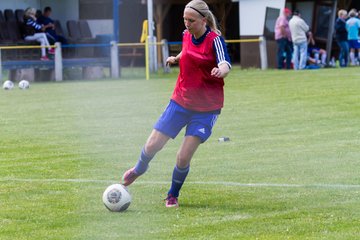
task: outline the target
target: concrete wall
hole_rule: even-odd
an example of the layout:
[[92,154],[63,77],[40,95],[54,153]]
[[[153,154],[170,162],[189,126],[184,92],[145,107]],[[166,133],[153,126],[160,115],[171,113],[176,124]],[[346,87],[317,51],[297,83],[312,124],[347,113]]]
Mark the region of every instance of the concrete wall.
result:
[[66,25],[66,21],[72,19],[79,19],[79,0],[14,0],[10,1],[6,0],[1,0],[0,7],[1,10],[8,9],[25,9],[28,7],[33,7],[37,9],[43,10],[44,7],[49,6],[52,8],[52,18],[60,21],[64,31],[67,33]]
[[52,8],[52,18],[60,21],[61,25],[67,36],[66,21],[71,20],[75,20],[79,19],[79,1],[77,0],[40,0],[40,8],[42,11],[44,7],[49,6]]
[[270,7],[274,8],[283,9],[285,5],[285,0],[270,0],[272,1],[266,0],[239,0],[239,4],[240,36],[259,36],[263,34],[264,24],[265,21],[266,7]]
[[96,35],[103,34],[112,34],[113,32],[113,21],[112,19],[106,20],[100,19],[102,20],[87,20],[93,36],[95,37]]
[[[79,20],[79,0],[14,0],[10,1],[6,0],[0,0],[0,10],[9,9],[24,9],[28,7],[33,7],[38,9],[43,10],[44,7],[49,6],[52,8],[52,18],[58,20],[59,20],[66,35],[67,35],[66,21],[71,20]],[[113,31],[113,25],[112,16],[109,16],[109,20],[89,20],[89,25],[93,35],[102,34],[111,34]]]
[[0,10],[9,9],[14,9],[12,10],[19,9],[24,9],[28,7],[30,7],[39,8],[40,4],[39,0],[10,0],[12,1],[6,0],[0,0]]
[[[315,6],[315,2],[296,2],[296,9],[300,11],[301,15],[301,16],[304,20],[310,27],[312,26],[313,18],[313,13]],[[287,3],[286,6],[287,7],[290,9],[291,9],[291,4]],[[294,8],[293,10],[295,10]]]
[[[66,21],[71,20],[79,20],[79,1],[69,0],[40,0],[42,8],[46,6],[50,6],[53,10],[52,14],[52,18],[60,20],[62,26],[67,34]],[[111,34],[113,31],[113,23],[112,16],[109,16],[110,19],[106,20],[88,20],[89,26],[94,37],[95,35],[102,34]]]

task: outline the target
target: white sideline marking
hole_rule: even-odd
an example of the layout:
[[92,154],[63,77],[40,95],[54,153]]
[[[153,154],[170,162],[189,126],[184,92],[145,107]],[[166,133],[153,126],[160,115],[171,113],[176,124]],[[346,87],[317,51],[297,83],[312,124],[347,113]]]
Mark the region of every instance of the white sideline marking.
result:
[[[186,184],[199,185],[216,185],[229,186],[248,187],[261,188],[259,187],[278,188],[316,188],[327,189],[331,188],[338,189],[360,189],[360,185],[356,184],[324,184],[320,183],[308,184],[292,184],[270,183],[242,183],[236,182],[214,181],[187,181]],[[45,182],[54,182],[77,183],[102,183],[107,184],[116,183],[116,180],[82,179],[33,179],[11,178],[0,178],[0,182]],[[170,184],[170,181],[138,181],[133,184],[138,185],[153,185],[155,184],[166,185]]]

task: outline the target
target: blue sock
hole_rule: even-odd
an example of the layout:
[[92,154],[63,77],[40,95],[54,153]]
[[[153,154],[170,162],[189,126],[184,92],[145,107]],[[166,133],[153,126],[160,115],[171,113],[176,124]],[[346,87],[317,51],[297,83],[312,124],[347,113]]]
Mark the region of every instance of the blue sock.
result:
[[177,197],[179,196],[179,192],[189,172],[190,168],[190,166],[188,166],[185,168],[179,168],[176,166],[175,166],[173,171],[171,188],[170,189],[168,193],[175,197]]
[[145,173],[148,168],[149,162],[152,160],[153,156],[148,156],[143,147],[141,154],[135,167],[135,172],[140,175],[144,173]]

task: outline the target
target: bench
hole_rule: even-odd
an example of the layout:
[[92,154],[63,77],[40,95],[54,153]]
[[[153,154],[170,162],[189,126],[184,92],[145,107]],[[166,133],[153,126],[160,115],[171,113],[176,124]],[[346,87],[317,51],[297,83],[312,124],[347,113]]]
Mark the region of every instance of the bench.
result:
[[[52,60],[48,61],[34,60],[6,60],[8,61],[3,61],[2,64],[3,69],[7,70],[23,68],[39,68],[39,69],[43,68],[52,69],[56,66],[54,66],[54,61]],[[69,67],[82,67],[95,66],[110,67],[110,59],[108,58],[73,58],[69,59],[63,59],[63,66],[64,68]]]
[[[2,62],[2,69],[9,70],[10,72],[9,76],[16,76],[16,71],[19,70],[29,69],[33,69],[32,78],[36,78],[34,77],[35,72],[41,70],[55,70],[55,61],[53,60],[48,61],[34,60],[6,60]],[[62,59],[63,69],[68,68],[79,67],[83,68],[83,74],[88,73],[91,68],[102,67],[106,67],[110,68],[111,65],[110,58],[74,58],[70,59]],[[87,76],[90,74],[86,74]],[[28,80],[32,80],[31,78]],[[1,83],[1,78],[0,81]]]
[[[119,49],[120,64],[124,59],[130,59],[129,66],[132,67],[135,65],[135,60],[138,58],[144,57],[145,53],[144,52],[145,51],[144,46],[121,46]],[[142,49],[143,49],[143,52],[140,52],[138,51]]]

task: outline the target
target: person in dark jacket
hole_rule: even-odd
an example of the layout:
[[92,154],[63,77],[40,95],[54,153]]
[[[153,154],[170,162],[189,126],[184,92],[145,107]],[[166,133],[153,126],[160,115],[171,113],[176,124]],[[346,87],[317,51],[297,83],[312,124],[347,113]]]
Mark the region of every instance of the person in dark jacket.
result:
[[335,24],[336,38],[337,44],[339,45],[340,49],[339,61],[341,67],[345,67],[348,65],[349,51],[348,37],[348,33],[346,29],[346,25],[347,11],[342,9],[338,11],[338,17]]
[[51,7],[47,6],[48,7],[45,7],[43,12],[41,16],[38,17],[37,22],[38,24],[46,26],[51,23],[53,27],[49,28],[46,29],[45,32],[48,38],[50,43],[54,44],[56,42],[60,42],[65,45],[66,43],[67,45],[67,40],[62,36],[57,34],[55,28],[54,20],[51,18],[50,17],[52,11]]

